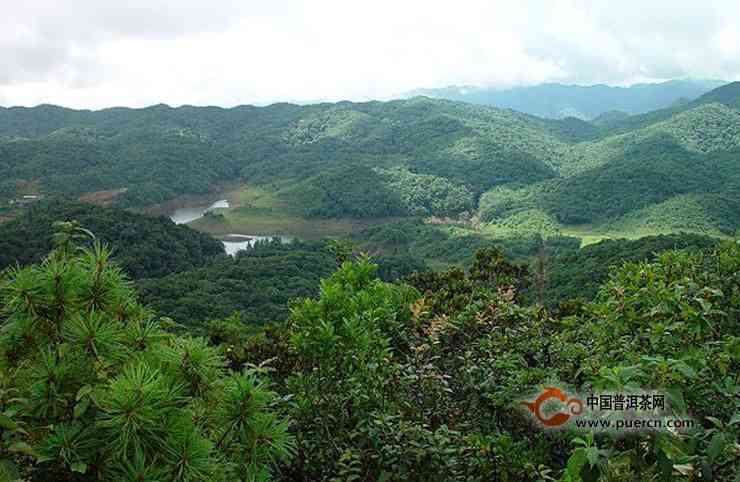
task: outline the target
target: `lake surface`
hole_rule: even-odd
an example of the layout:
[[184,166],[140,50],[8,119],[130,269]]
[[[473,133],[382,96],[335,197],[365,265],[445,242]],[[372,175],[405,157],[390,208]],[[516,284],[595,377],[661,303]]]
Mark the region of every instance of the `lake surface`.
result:
[[170,215],[170,219],[177,224],[186,224],[204,216],[206,212],[221,208],[230,208],[228,200],[219,200],[209,205],[194,207],[185,207],[177,209]]
[[[282,243],[288,243],[295,239],[291,236],[276,236],[233,234],[226,235],[218,237],[223,244],[227,254],[233,256],[239,251],[243,250],[253,245],[258,241],[263,240],[269,240],[273,238],[279,238]],[[219,200],[209,205],[194,207],[185,207],[177,209],[169,216],[171,220],[177,224],[186,224],[203,217],[206,213],[215,209],[226,208],[230,207],[228,200]]]
[[252,235],[230,234],[221,239],[222,243],[224,244],[225,250],[228,255],[235,255],[238,251],[243,250],[253,245],[258,241],[263,240],[269,240],[273,238],[279,238],[282,243],[288,243],[292,242],[294,238],[290,236],[264,236]]

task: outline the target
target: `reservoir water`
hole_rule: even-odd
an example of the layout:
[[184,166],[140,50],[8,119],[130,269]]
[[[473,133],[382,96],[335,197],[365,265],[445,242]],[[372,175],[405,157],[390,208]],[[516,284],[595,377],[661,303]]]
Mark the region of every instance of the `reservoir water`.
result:
[[288,243],[292,242],[293,238],[289,236],[262,236],[252,235],[230,234],[220,239],[224,245],[226,253],[233,256],[239,251],[247,248],[253,245],[258,241],[265,240],[269,240],[275,238],[279,238],[282,243]]
[[[257,235],[229,234],[218,238],[223,243],[226,253],[231,256],[235,255],[238,251],[243,250],[261,240],[269,240],[273,238],[278,238],[284,243],[292,242],[293,237],[289,236],[273,236]],[[230,207],[228,200],[220,200],[206,206],[186,207],[177,209],[170,215],[170,219],[177,224],[186,224],[201,218],[208,212],[217,209]]]
[[192,207],[185,207],[177,209],[170,215],[170,219],[177,224],[186,224],[196,220],[204,216],[206,212],[221,208],[229,208],[229,204],[228,200],[220,200],[206,206]]

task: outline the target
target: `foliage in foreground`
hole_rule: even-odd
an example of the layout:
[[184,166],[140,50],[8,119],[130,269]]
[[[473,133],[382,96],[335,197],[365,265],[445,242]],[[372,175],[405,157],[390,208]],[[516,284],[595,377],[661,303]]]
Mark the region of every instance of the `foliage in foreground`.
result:
[[[572,307],[571,314],[554,316],[542,308],[518,306],[522,269],[507,263],[495,249],[479,253],[469,273],[457,270],[410,278],[413,286],[384,284],[373,277],[373,265],[366,259],[347,264],[323,283],[320,298],[294,304],[287,328],[273,327],[243,343],[242,362],[277,357],[277,391],[291,395],[298,453],[284,474],[292,480],[543,480],[590,481],[737,480],[740,461],[740,378],[740,244],[728,243],[705,253],[669,251],[650,261],[631,262],[613,273],[592,303]],[[543,432],[520,407],[527,390],[562,383],[583,394],[595,391],[658,390],[667,394],[669,407],[679,416],[689,414],[698,424],[685,432],[589,433],[572,428]]]
[[65,481],[198,481],[269,480],[277,463],[290,457],[295,444],[278,406],[280,401],[255,370],[228,371],[226,358],[203,338],[181,337],[171,334],[136,301],[132,288],[119,268],[109,263],[110,252],[98,242],[81,252],[72,245],[74,224],[66,226],[68,232],[57,237],[58,246],[41,264],[11,271],[3,282],[0,302],[4,319],[0,336],[0,465],[6,476],[0,480]]
[[[628,263],[612,273],[593,301],[553,314],[542,308],[519,305],[528,280],[525,268],[509,263],[495,247],[478,251],[470,269],[411,276],[406,283],[381,282],[368,258],[351,260],[347,251],[335,251],[342,267],[322,282],[318,298],[293,301],[287,325],[268,326],[256,334],[247,334],[237,317],[211,322],[209,339],[175,336],[160,326],[135,300],[131,289],[99,243],[79,254],[73,246],[72,224],[56,238],[58,247],[42,264],[11,272],[2,285],[3,324],[0,340],[0,454],[9,480],[149,480],[417,480],[432,481],[535,480],[590,481],[737,480],[740,463],[740,243],[728,242],[704,252],[668,251],[653,260]],[[529,389],[564,384],[581,393],[642,389],[666,392],[671,409],[698,422],[690,430],[618,434],[613,432],[583,433],[572,427],[544,433],[520,407]]]
[[572,299],[590,300],[594,298],[602,284],[607,281],[611,270],[627,261],[652,261],[661,252],[672,249],[687,249],[695,251],[705,250],[716,245],[717,239],[701,235],[688,233],[673,234],[643,237],[635,240],[619,239],[606,239],[594,244],[585,246],[577,251],[568,251],[557,254],[551,258],[547,266],[547,301],[549,305],[556,305],[561,302]]
[[[337,266],[335,257],[324,242],[300,242],[283,243],[275,239],[261,241],[231,257],[220,257],[206,266],[154,279],[140,280],[137,285],[142,302],[160,315],[169,317],[178,323],[186,326],[193,332],[197,332],[210,320],[228,318],[236,311],[244,324],[258,325],[274,322],[283,322],[288,316],[288,303],[291,299],[312,296],[318,292],[320,280],[330,275]],[[375,260],[380,266],[378,274],[387,281],[400,278],[412,272],[425,269],[425,265],[416,258],[401,254],[384,256]]]

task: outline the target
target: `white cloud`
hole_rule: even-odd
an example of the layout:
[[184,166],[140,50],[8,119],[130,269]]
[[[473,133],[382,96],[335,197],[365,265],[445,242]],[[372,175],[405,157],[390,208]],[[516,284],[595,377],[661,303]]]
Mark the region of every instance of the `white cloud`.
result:
[[6,1],[0,21],[0,101],[7,105],[33,105],[46,102],[76,107],[96,108],[114,105],[142,106],[155,103],[232,105],[290,100],[296,101],[387,98],[412,88],[445,86],[451,84],[508,86],[546,81],[628,83],[640,80],[688,76],[734,79],[740,75],[740,58],[737,54],[740,8],[734,1],[614,1],[563,0],[522,2],[478,0],[452,2],[380,0],[371,1],[331,0],[301,1],[149,0],[27,0],[23,5],[13,0]]

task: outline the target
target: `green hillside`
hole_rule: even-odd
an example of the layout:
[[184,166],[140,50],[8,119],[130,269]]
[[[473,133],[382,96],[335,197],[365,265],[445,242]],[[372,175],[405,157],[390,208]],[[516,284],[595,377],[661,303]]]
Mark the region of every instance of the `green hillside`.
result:
[[0,195],[6,201],[29,192],[73,198],[111,192],[120,207],[145,207],[188,195],[208,193],[225,183],[248,186],[271,197],[270,206],[243,204],[224,218],[198,222],[197,227],[220,234],[255,223],[290,234],[286,222],[308,224],[317,219],[370,220],[415,216],[461,219],[485,232],[537,231],[541,226],[549,236],[563,228],[586,225],[601,231],[664,232],[681,228],[699,232],[733,234],[739,226],[740,154],[740,83],[732,83],[711,91],[691,102],[638,116],[607,115],[596,124],[576,119],[542,119],[513,111],[422,97],[386,102],[320,104],[303,106],[280,104],[263,107],[244,106],[233,108],[152,106],[148,108],[80,111],[51,107],[0,109]]
[[138,284],[142,302],[160,314],[165,315],[195,330],[202,330],[208,320],[227,318],[237,311],[240,323],[251,324],[261,324],[284,320],[288,313],[288,303],[292,298],[310,296],[317,292],[320,278],[328,276],[336,267],[334,256],[320,243],[309,244],[297,243],[282,245],[278,241],[260,243],[254,248],[241,253],[235,257],[225,257],[200,268],[155,279],[145,280]]
[[692,250],[697,251],[709,248],[717,244],[717,240],[706,236],[682,233],[669,235],[647,236],[636,240],[616,239],[606,240],[586,246],[577,251],[567,251],[551,255],[548,264],[548,273],[545,293],[547,302],[552,306],[570,299],[590,300],[595,296],[600,286],[608,280],[609,273],[627,261],[649,261],[655,258],[663,251],[674,249]]
[[720,103],[730,107],[738,107],[740,103],[740,82],[731,82],[711,90],[689,102],[678,103],[670,106],[636,115],[628,116],[618,115],[599,120],[595,118],[595,122],[603,128],[603,135],[638,129],[666,120],[674,115],[704,104]]
[[573,144],[559,161],[561,177],[534,184],[499,186],[487,192],[480,199],[479,214],[482,221],[501,224],[506,218],[523,210],[539,210],[553,217],[563,226],[585,224],[608,230],[666,232],[681,230],[734,235],[740,223],[740,112],[721,103],[702,103],[643,128],[597,140]]
[[161,217],[155,218],[115,208],[106,208],[75,202],[43,202],[29,208],[24,214],[13,220],[0,224],[0,270],[17,265],[25,265],[40,261],[53,247],[53,234],[58,230],[54,222],[76,221],[84,228],[93,232],[99,240],[115,246],[112,257],[128,275],[135,279],[156,277],[205,265],[214,258],[225,255],[222,243],[208,235],[175,224],[167,218]]
[[144,109],[112,109],[100,111],[74,111],[46,106],[30,109],[2,109],[0,114],[0,164],[1,192],[11,193],[19,182],[36,181],[40,193],[73,196],[101,190],[127,189],[118,202],[125,206],[142,206],[160,202],[182,194],[203,194],[219,182],[238,180],[254,183],[302,179],[348,163],[372,168],[406,166],[415,173],[441,176],[480,192],[495,184],[513,181],[528,182],[555,177],[556,159],[565,144],[547,123],[513,112],[416,97],[405,101],[326,104],[307,106],[278,104],[267,107],[239,107],[231,109],[155,106]]

